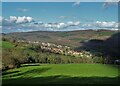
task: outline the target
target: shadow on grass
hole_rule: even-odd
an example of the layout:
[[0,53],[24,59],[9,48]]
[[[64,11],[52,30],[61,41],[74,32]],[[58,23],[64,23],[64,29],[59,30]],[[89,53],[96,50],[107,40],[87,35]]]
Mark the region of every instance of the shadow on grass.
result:
[[18,71],[13,71],[9,72],[5,71],[1,73],[3,74],[1,75],[6,75],[16,73],[20,72]]
[[118,77],[114,78],[104,77],[73,77],[58,75],[54,76],[43,77],[29,78],[25,78],[9,79],[3,79],[3,86],[20,86],[24,85],[29,86],[45,86],[43,85],[48,86],[46,85],[51,86],[49,85],[56,86],[60,86],[58,85],[62,86],[66,85],[71,86],[91,86],[89,85],[96,86],[103,86],[103,85],[107,86],[111,86],[115,85],[113,86],[118,86],[119,79]]
[[30,64],[22,65],[22,67],[34,66],[40,66],[40,64],[38,64],[32,63],[34,64]]
[[[20,76],[26,76],[32,74],[40,74],[47,71],[48,70],[52,68],[39,68],[41,69],[36,68],[36,69],[29,70],[24,72],[16,71],[10,72],[6,72],[4,73],[3,71],[4,76],[6,74],[9,76],[5,76],[6,78],[9,77],[20,77],[18,76],[22,77]],[[9,74],[11,75],[8,75]]]

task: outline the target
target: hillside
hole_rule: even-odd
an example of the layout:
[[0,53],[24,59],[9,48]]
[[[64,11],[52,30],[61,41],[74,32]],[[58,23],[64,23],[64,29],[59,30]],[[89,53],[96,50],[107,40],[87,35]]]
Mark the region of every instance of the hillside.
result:
[[11,43],[6,41],[1,41],[0,39],[0,48],[2,45],[2,48],[13,48],[15,46]]
[[94,39],[102,39],[104,40],[108,38],[114,34],[118,32],[117,31],[103,30],[97,30],[99,31],[91,30],[81,30],[79,31],[74,31],[58,32],[42,31],[26,32],[20,32],[5,34],[4,33],[3,38],[4,36],[11,40],[15,40],[13,39],[17,40],[32,41],[47,42],[55,43],[56,44],[65,45],[69,46],[73,48],[76,48],[82,45],[80,42],[89,41],[87,40]]
[[[3,36],[3,53],[2,53],[4,57],[3,56],[4,69],[9,68],[19,67],[21,65],[20,64],[32,62],[32,63],[36,62],[35,63],[39,62],[40,63],[75,63],[115,63],[115,60],[119,60],[120,56],[118,45],[120,43],[118,43],[120,39],[118,31],[102,30],[95,31],[93,30],[81,30],[81,31],[61,32],[46,32],[42,31],[30,32],[18,33],[14,33],[4,34]],[[5,47],[8,48],[12,47],[10,48],[12,49],[4,49]],[[12,65],[8,65],[11,63],[13,63]],[[10,59],[9,63],[8,60],[8,59]]]
[[118,46],[120,38],[120,34],[116,31],[103,30],[95,31],[91,30],[87,30],[86,31],[82,31],[60,32],[40,32],[42,31],[33,32],[15,33],[3,34],[2,41],[1,40],[2,48],[2,63],[3,77],[2,75],[3,80],[3,84],[4,86],[11,85],[23,85],[25,84],[30,86],[35,85],[62,84],[69,84],[73,85],[84,84],[101,84],[101,81],[103,85],[106,84],[116,84],[117,86],[119,74],[118,73],[118,68],[120,63],[118,62],[120,58],[119,50]]

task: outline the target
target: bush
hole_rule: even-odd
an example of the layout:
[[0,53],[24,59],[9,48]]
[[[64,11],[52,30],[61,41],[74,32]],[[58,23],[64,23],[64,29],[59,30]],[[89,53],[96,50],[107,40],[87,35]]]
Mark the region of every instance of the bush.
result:
[[104,61],[105,60],[101,57],[94,57],[93,59],[93,63],[103,63]]
[[6,49],[2,51],[2,57],[3,55],[2,64],[3,62],[2,67],[4,70],[7,69],[16,68],[20,67],[20,63],[18,59],[17,58],[13,58],[15,57],[11,54],[12,52],[10,50]]

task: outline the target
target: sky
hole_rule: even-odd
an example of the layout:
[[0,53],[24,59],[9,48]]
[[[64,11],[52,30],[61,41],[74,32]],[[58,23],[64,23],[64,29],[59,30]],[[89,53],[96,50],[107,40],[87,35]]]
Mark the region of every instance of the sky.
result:
[[18,1],[14,0],[1,0],[4,2],[74,2],[78,1],[83,2],[116,2],[120,1],[120,0],[16,0]]
[[115,29],[115,31],[118,27],[118,4],[116,3],[98,2],[3,2],[2,5],[2,17],[0,17],[0,21],[2,21],[1,27],[2,26],[2,31],[3,33],[18,32],[39,31],[71,31],[76,30],[95,29],[111,29],[111,30]]

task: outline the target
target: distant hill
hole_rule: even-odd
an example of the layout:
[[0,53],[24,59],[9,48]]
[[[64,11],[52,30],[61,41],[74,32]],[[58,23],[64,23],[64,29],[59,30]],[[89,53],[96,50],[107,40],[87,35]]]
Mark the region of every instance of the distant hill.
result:
[[[82,49],[83,50],[91,51],[91,53],[97,52],[96,51],[101,53],[107,57],[114,57],[111,59],[120,59],[120,44],[119,46],[120,42],[120,33],[118,30],[116,33],[109,35],[108,36],[108,38],[104,38],[104,35],[102,40],[97,38],[98,39],[92,39],[85,42],[80,43],[83,45],[81,46],[80,46],[77,48],[75,49],[78,51]],[[108,34],[110,33],[108,32],[105,33]],[[105,32],[100,32],[103,33]]]
[[91,30],[81,30],[77,31],[59,32],[46,31],[42,31],[26,32],[17,32],[13,33],[3,34],[3,37],[5,37],[11,40],[15,40],[13,39],[18,40],[33,41],[45,42],[49,42],[57,44],[71,46],[69,47],[75,48],[81,46],[81,42],[85,42],[92,39],[100,39],[104,40],[108,38],[114,34],[118,32],[117,31],[105,30],[97,30],[99,31]]

